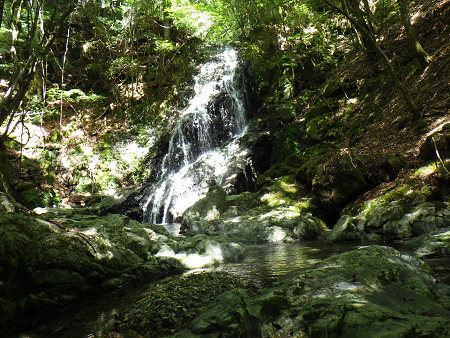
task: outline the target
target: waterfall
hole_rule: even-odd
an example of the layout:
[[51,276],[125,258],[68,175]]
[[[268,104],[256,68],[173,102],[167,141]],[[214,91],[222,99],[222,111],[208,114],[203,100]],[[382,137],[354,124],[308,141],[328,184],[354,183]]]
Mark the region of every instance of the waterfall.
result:
[[194,94],[171,133],[167,153],[162,160],[159,174],[143,207],[144,221],[156,223],[171,223],[177,220],[187,208],[206,195],[210,186],[218,184],[224,186],[228,183],[230,169],[237,164],[237,159],[246,156],[245,150],[240,149],[237,139],[243,132],[246,124],[243,89],[239,85],[239,62],[237,52],[232,49],[225,49],[200,67],[199,74],[195,77]]

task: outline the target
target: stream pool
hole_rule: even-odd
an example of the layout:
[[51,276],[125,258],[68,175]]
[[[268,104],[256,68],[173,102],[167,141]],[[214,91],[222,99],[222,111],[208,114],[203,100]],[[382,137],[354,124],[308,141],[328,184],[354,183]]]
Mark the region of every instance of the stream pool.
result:
[[[56,313],[41,314],[37,317],[30,319],[28,328],[15,328],[4,337],[68,337],[119,337],[107,335],[114,330],[113,328],[114,320],[117,314],[134,304],[145,292],[151,284],[147,284],[138,287],[123,289],[79,302]],[[278,243],[254,245],[247,246],[247,255],[240,261],[226,263],[220,266],[188,271],[187,273],[216,270],[225,271],[239,276],[254,283],[259,288],[270,287],[278,278],[294,269],[318,262],[323,259],[334,254],[344,252],[358,247],[362,244],[356,243],[332,244],[322,241],[309,241],[297,243]],[[444,266],[449,262],[437,261],[433,262],[436,268]],[[449,276],[448,268],[444,276]],[[165,282],[161,279],[158,283]]]

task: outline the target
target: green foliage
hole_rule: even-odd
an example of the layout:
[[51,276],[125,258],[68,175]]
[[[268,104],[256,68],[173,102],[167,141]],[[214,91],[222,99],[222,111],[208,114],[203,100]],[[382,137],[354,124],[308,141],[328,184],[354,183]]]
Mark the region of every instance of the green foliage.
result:
[[44,207],[50,205],[58,204],[61,200],[61,198],[55,191],[51,190],[42,190],[38,188],[32,188],[19,193],[18,200],[21,204],[30,209],[38,207]]
[[80,89],[61,90],[57,88],[50,88],[47,92],[47,97],[49,101],[58,100],[61,98],[61,93],[64,101],[75,103],[85,104],[95,102],[104,102],[107,97],[93,93],[87,94]]

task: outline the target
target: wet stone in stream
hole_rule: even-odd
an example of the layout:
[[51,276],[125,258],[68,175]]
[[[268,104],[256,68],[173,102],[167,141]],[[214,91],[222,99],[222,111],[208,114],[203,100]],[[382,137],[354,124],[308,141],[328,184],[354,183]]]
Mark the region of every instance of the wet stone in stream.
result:
[[220,294],[235,288],[243,288],[248,289],[251,294],[254,287],[245,283],[239,278],[227,273],[218,271],[214,272],[191,273],[180,277],[172,277],[165,280],[148,289],[143,298],[121,316],[117,329],[127,335],[133,335],[141,334],[147,337],[159,337],[172,334],[182,329],[184,325],[198,315]]

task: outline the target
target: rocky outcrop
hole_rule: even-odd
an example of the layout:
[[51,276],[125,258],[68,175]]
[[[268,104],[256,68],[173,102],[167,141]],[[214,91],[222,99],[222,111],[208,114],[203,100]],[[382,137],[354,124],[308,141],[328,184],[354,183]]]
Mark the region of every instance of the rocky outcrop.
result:
[[294,271],[286,276],[274,287],[266,290],[256,297],[251,297],[242,289],[232,290],[221,295],[201,314],[187,325],[186,329],[176,337],[197,336],[218,337],[224,335],[273,337],[277,336],[346,337],[391,336],[424,336],[443,337],[447,335],[450,322],[450,286],[438,284],[431,274],[431,269],[423,262],[410,256],[404,255],[392,248],[376,246],[362,248],[330,257],[315,265]]
[[405,244],[405,248],[412,250],[414,256],[418,257],[435,256],[450,256],[450,227],[446,227],[414,238],[409,240]]
[[265,203],[274,203],[270,194],[259,195],[252,193],[246,192],[239,195],[225,196],[225,192],[219,187],[214,187],[209,191],[208,195],[186,210],[183,216],[182,223],[185,230],[188,234],[205,233],[226,235],[233,240],[240,242],[258,243],[316,239],[324,237],[328,229],[324,222],[308,213],[302,213],[291,207],[287,207],[282,204],[271,207],[264,206]]
[[405,239],[429,233],[450,224],[450,207],[444,203],[439,203],[423,202],[412,206],[408,206],[397,201],[393,201],[388,203],[366,208],[355,216],[343,215],[334,227],[328,238],[331,241],[355,240],[376,241],[386,240]]
[[170,235],[162,228],[148,224],[141,224],[121,215],[111,215],[100,217],[90,214],[78,214],[69,208],[65,214],[50,211],[45,217],[20,213],[0,214],[0,289],[0,310],[7,315],[1,317],[0,324],[17,314],[27,312],[37,308],[43,309],[50,308],[74,301],[79,297],[99,289],[109,290],[132,283],[145,281],[184,270],[180,262],[173,258],[154,256],[163,242],[170,241]]

